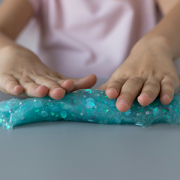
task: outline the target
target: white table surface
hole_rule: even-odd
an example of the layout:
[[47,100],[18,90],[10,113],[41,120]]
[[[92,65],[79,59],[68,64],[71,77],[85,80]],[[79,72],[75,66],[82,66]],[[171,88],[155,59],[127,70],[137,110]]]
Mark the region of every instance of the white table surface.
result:
[[[143,128],[131,125],[102,125],[89,123],[61,122],[46,122],[42,123],[37,123],[16,127],[11,131],[0,129],[0,179],[3,180],[180,180],[180,126],[174,127],[164,124],[155,125],[149,128]],[[0,92],[0,101],[12,98]]]

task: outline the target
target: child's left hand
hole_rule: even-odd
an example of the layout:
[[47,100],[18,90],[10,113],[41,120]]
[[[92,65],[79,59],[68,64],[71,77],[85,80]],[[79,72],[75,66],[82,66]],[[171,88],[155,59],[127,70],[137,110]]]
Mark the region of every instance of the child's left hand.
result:
[[153,102],[160,93],[160,99],[162,104],[165,105],[169,104],[172,100],[175,93],[179,86],[179,79],[175,67],[173,63],[173,59],[167,44],[164,40],[158,38],[150,42],[144,41],[139,41],[134,47],[131,52],[129,56],[123,63],[112,75],[110,79],[98,89],[106,91],[106,95],[111,99],[118,98],[116,104],[117,109],[122,112],[129,110],[131,106],[137,95],[142,94],[138,97],[138,101],[142,106],[146,106]]

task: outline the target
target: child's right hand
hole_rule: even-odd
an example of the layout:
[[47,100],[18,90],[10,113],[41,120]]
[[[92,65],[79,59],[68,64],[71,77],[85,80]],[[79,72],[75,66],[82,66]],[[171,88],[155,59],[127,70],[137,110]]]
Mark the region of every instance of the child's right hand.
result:
[[70,78],[63,76],[49,68],[41,62],[37,56],[30,51],[22,47],[18,46],[8,46],[0,49],[0,90],[5,93],[11,95],[20,95],[24,94],[30,97],[43,97],[47,95],[55,99],[62,99],[66,92],[73,91],[79,89],[84,89],[92,87],[96,82],[96,75],[90,75],[83,78],[78,79]]
[[0,90],[6,94],[15,95],[19,95],[24,94],[31,97],[43,97],[47,95],[55,99],[60,99],[64,96],[66,91],[73,91],[79,89],[84,89],[92,87],[96,81],[96,76],[92,75],[79,79],[74,79],[63,76],[49,68],[42,63],[37,56],[30,51],[24,48],[17,45],[13,42],[32,17],[34,16],[34,9],[31,4],[27,1],[23,0],[4,0],[0,7]]

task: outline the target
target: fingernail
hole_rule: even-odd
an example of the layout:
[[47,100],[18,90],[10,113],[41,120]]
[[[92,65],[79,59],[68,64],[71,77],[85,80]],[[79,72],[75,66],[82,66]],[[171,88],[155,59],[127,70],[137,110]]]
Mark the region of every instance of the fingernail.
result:
[[54,89],[53,89],[52,93],[53,93],[58,89],[63,89],[61,88],[56,88]]
[[148,93],[144,93],[139,96],[145,95],[151,98],[151,95]]
[[114,92],[118,93],[116,89],[114,88],[111,88],[107,89],[107,91],[111,90],[112,91],[116,91]]
[[63,84],[68,80],[66,80],[61,83]]
[[40,90],[38,89],[42,86],[39,86],[35,89],[38,90]]
[[119,102],[119,104],[121,104],[128,105],[129,107],[129,102],[126,100],[125,99],[121,99]]
[[19,85],[15,86],[14,89],[16,89],[18,87],[22,87]]
[[164,94],[162,98],[165,99],[165,98],[169,98],[170,100],[170,96],[168,94]]

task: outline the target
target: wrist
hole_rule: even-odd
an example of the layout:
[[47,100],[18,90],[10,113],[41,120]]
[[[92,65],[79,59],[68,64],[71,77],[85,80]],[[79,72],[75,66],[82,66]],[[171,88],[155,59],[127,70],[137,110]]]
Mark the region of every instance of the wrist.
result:
[[9,44],[7,45],[6,45],[0,49],[0,51],[8,51],[10,53],[14,53],[17,52],[15,53],[22,52],[29,52],[31,51],[17,44]]
[[145,36],[138,41],[134,46],[131,51],[131,54],[133,54],[138,51],[141,53],[144,53],[149,50],[151,51],[158,52],[156,53],[160,52],[164,53],[167,56],[173,60],[174,60],[174,57],[173,52],[171,48],[170,43],[169,44],[168,39],[162,36],[153,36],[147,35],[149,36]]
[[37,59],[37,56],[31,51],[17,44],[12,44],[14,45],[10,45],[4,46],[4,47],[0,49],[0,57],[1,55],[1,54],[14,55],[14,57],[31,57],[33,59]]

